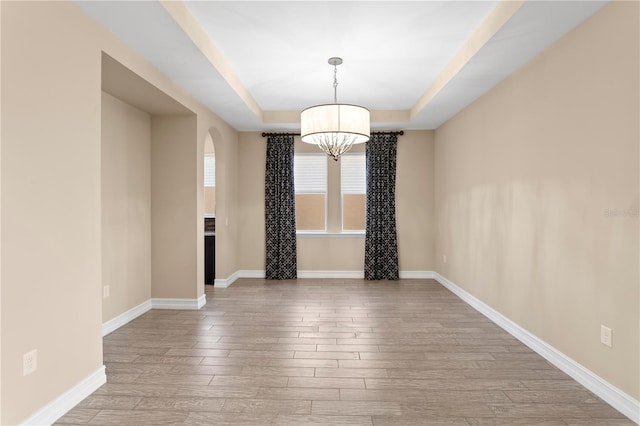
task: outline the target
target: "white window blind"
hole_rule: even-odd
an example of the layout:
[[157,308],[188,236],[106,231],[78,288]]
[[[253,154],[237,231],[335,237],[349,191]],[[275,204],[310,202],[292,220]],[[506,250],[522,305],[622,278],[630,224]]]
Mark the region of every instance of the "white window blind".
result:
[[322,154],[295,154],[294,161],[294,168],[295,190],[296,194],[319,194],[327,192],[327,164],[326,155]]
[[215,187],[215,156],[212,154],[205,154],[204,159],[204,187]]
[[366,164],[365,153],[344,154],[340,159],[341,167],[341,189],[343,194],[366,194]]

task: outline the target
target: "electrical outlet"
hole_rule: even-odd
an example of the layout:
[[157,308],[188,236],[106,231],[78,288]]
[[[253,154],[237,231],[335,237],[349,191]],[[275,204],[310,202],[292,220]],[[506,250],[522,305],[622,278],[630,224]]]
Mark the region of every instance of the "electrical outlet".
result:
[[443,259],[443,263],[447,263],[447,257],[445,253],[442,258]]
[[108,285],[104,286],[103,287],[103,298],[107,299],[110,295],[110,286]]
[[33,373],[37,368],[37,350],[33,350],[23,355],[23,376]]
[[603,325],[601,325],[601,343],[609,347],[612,347],[612,329]]

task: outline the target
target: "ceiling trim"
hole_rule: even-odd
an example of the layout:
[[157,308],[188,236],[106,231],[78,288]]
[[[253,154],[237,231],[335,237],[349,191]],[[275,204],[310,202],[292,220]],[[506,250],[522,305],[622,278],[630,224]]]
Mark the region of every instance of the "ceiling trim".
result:
[[[524,0],[501,0],[466,41],[442,70],[412,108],[404,110],[371,111],[371,122],[409,122],[434,99],[495,34],[508,22],[524,3]],[[160,0],[160,3],[175,22],[181,28],[249,109],[263,124],[278,123],[300,123],[299,111],[264,111],[243,84],[201,26],[182,1]]]
[[[371,124],[376,123],[378,127],[383,124],[395,123],[400,125],[414,121],[419,114],[424,114],[440,94],[448,90],[452,83],[472,63],[484,47],[490,44],[496,35],[505,28],[521,9],[527,0],[500,0],[486,16],[431,82],[429,86],[412,107],[400,110],[371,110]],[[282,110],[263,110],[209,37],[202,26],[195,18],[182,0],[159,0],[160,4],[168,14],[225,81],[228,86],[262,125],[274,125],[297,126],[300,121],[300,111]]]
[[263,117],[263,111],[250,93],[245,87],[217,48],[209,38],[203,29],[187,8],[182,1],[160,0],[160,4],[197,47],[233,90],[260,121],[264,122]]
[[125,66],[107,53],[103,51],[101,63],[101,90],[106,93],[151,115],[176,115],[180,116],[189,115],[195,115],[193,111],[134,72]]
[[[410,110],[370,110],[370,118],[371,122],[380,123],[406,123],[410,122]],[[300,121],[300,111],[295,111],[286,110],[282,111],[263,111],[263,123],[269,124],[288,123],[294,123],[298,124]]]
[[263,123],[299,123],[300,119],[300,111],[281,110],[283,111],[263,111]]
[[438,93],[443,90],[446,86],[497,32],[510,20],[525,2],[522,0],[517,1],[507,0],[501,0],[487,16],[442,70],[412,108],[410,111],[410,118],[412,119],[433,100]]
[[370,111],[371,122],[379,122],[389,123],[387,122],[400,123],[409,123],[411,120],[410,114],[410,110],[374,110]]

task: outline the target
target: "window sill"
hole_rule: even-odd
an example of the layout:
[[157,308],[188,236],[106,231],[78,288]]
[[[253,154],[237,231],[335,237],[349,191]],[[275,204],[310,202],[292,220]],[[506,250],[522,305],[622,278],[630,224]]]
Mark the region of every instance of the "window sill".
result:
[[334,233],[321,231],[323,232],[303,231],[297,231],[295,235],[299,238],[365,238],[365,231],[352,231],[338,232]]

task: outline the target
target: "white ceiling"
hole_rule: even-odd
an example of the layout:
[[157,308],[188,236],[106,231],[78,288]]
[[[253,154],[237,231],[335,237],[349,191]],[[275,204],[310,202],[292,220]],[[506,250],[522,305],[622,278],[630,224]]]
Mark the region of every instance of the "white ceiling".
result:
[[[338,98],[340,102],[360,104],[372,110],[372,129],[434,129],[527,62],[600,8],[605,1],[528,1],[518,8],[516,2],[506,6],[515,9],[502,24],[495,26],[497,7],[504,7],[501,1],[192,1],[165,3],[154,1],[77,1],[77,5],[237,130],[287,130],[299,128],[298,114],[304,107],[333,101],[333,69],[327,62],[328,57],[341,56],[345,63],[338,67]],[[479,38],[492,24],[495,30],[478,45]],[[461,55],[466,59],[452,72],[449,68]],[[468,49],[477,45],[479,49],[468,54]]]

